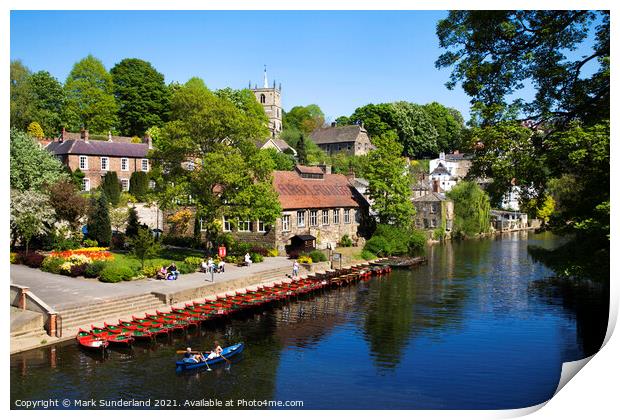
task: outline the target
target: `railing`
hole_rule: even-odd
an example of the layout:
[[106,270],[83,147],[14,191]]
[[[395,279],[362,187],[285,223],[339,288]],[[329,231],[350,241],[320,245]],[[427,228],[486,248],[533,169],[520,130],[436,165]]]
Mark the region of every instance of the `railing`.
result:
[[[58,313],[29,290],[30,287],[11,284],[10,289],[11,306],[13,306],[25,310],[41,313],[46,316],[45,328],[49,336],[61,337],[62,335],[61,327],[59,330],[59,321],[60,317]],[[60,326],[63,324],[60,320]]]

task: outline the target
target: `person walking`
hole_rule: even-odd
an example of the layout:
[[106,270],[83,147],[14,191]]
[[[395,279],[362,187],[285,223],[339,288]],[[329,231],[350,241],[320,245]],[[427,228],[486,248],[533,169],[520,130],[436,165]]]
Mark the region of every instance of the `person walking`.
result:
[[299,276],[299,264],[296,260],[293,265],[293,269],[292,276],[294,278]]

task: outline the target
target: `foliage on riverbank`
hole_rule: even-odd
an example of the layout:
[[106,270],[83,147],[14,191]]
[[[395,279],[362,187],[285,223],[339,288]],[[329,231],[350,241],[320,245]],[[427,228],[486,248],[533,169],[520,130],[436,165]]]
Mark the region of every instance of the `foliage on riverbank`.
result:
[[477,185],[473,182],[466,181],[458,184],[449,191],[447,195],[454,203],[454,221],[452,230],[454,237],[470,237],[482,233],[487,233],[490,229],[490,203],[488,195]]
[[423,252],[426,242],[426,237],[424,233],[411,228],[401,228],[390,225],[379,224],[372,237],[366,243],[364,250],[366,256],[376,255],[380,257],[398,255],[416,255]]

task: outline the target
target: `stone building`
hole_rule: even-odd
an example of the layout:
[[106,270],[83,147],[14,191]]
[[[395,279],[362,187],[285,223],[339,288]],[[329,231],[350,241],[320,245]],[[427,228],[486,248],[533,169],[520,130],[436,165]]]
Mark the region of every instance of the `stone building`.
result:
[[98,187],[106,173],[110,171],[116,172],[121,183],[122,190],[128,191],[131,174],[138,171],[149,172],[150,164],[147,155],[152,146],[149,138],[144,139],[142,143],[133,143],[132,138],[107,135],[107,140],[94,140],[89,137],[88,130],[84,130],[80,133],[69,133],[63,130],[59,138],[48,143],[45,149],[54,155],[74,172],[78,168],[85,174],[82,185],[82,191],[88,191]]
[[465,178],[471,166],[471,156],[455,151],[454,153],[448,154],[441,152],[438,159],[434,159],[429,162],[430,180],[431,187],[434,189],[436,184],[444,191],[449,191],[459,182]]
[[491,223],[494,229],[498,231],[509,231],[527,229],[528,227],[528,218],[527,214],[516,211],[494,210],[490,210]]
[[256,142],[256,146],[260,149],[273,149],[281,153],[285,153],[289,154],[293,156],[297,156],[297,151],[289,145],[285,140],[275,138],[271,138],[265,141],[260,141]]
[[364,155],[375,148],[372,144],[366,130],[361,125],[337,126],[333,123],[330,127],[319,128],[313,131],[310,135],[310,139],[329,155],[340,153],[344,153],[350,155]]
[[258,102],[262,105],[269,120],[269,128],[272,138],[277,138],[282,130],[282,116],[281,93],[281,83],[276,89],[276,84],[275,79],[272,87],[269,87],[266,68],[265,66],[264,74],[263,87],[255,86],[253,89],[250,82],[249,88],[255,95]]
[[412,199],[412,201],[416,209],[415,222],[415,227],[419,229],[436,229],[444,226],[447,233],[451,231],[454,219],[454,209],[453,202],[447,198],[444,194],[437,192],[430,192],[429,194]]

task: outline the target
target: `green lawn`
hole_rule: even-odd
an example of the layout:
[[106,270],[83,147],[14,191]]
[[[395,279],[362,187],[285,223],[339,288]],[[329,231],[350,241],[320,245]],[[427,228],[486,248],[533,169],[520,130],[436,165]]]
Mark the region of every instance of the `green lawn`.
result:
[[[166,248],[161,248],[156,257],[154,258],[145,260],[145,266],[153,266],[158,267],[165,266],[169,266],[171,262],[179,263],[183,262],[185,258],[190,256],[197,257],[203,257],[204,253],[199,250],[178,249]],[[107,264],[111,266],[121,266],[130,267],[135,273],[141,269],[141,261],[130,253],[123,252],[111,251],[115,259]]]

